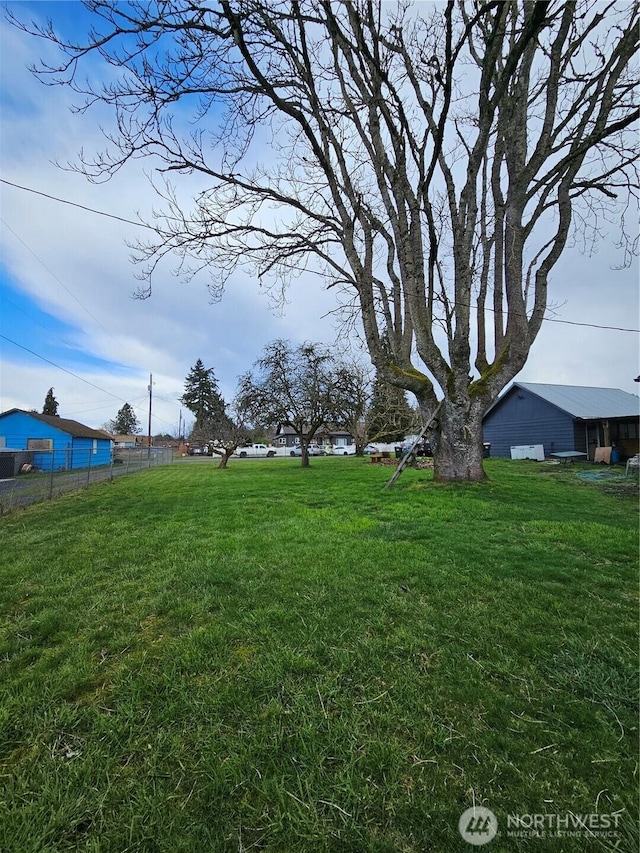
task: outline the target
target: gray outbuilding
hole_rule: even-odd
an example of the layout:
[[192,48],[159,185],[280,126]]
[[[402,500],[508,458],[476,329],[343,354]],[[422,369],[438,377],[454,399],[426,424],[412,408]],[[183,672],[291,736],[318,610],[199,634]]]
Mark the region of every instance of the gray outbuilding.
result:
[[491,445],[491,456],[510,457],[512,446],[543,445],[545,455],[570,451],[582,452],[591,460],[595,459],[597,447],[616,447],[622,461],[635,455],[639,450],[640,397],[618,389],[521,382],[514,382],[506,391],[485,413],[483,424],[483,440]]

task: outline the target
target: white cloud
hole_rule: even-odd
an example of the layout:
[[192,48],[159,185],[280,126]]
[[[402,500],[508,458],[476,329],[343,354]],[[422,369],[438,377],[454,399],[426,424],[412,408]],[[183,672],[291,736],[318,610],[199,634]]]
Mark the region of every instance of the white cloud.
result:
[[[153,276],[153,296],[142,301],[131,298],[139,285],[126,243],[145,234],[141,229],[2,184],[2,254],[4,265],[21,291],[56,318],[77,328],[60,342],[62,353],[69,345],[99,358],[124,363],[129,369],[127,376],[83,369],[82,376],[127,402],[142,395],[152,371],[159,402],[153,407],[164,420],[177,423],[184,378],[198,357],[214,368],[225,398],[232,399],[238,374],[250,368],[263,346],[272,338],[329,339],[334,335],[330,323],[318,319],[333,304],[310,277],[296,283],[284,317],[277,316],[266,294],[244,274],[235,275],[222,302],[211,305],[204,275],[187,286],[174,276],[168,261]],[[73,159],[78,150],[96,151],[104,144],[93,118],[69,115],[70,95],[63,89],[42,87],[25,69],[35,47],[26,36],[2,24],[3,87],[20,92],[21,110],[10,109],[3,122],[2,173],[6,180],[93,208],[135,220],[137,210],[148,216],[155,201],[142,170],[129,169],[105,184],[94,186],[76,173],[58,169],[53,163]],[[39,371],[22,365],[22,351],[6,347],[3,359],[2,407],[41,407],[47,388],[53,385],[65,414],[84,401],[104,402],[104,395],[46,364]],[[87,413],[87,423],[95,424],[113,416],[120,404],[114,399],[111,413],[107,397],[106,415]],[[42,329],[33,326],[33,336],[19,342],[37,352]]]

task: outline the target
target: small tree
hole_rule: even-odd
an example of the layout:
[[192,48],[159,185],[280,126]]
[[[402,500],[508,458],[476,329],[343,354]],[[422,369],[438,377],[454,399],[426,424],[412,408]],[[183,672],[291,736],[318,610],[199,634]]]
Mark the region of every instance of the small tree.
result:
[[219,469],[225,469],[229,460],[238,446],[250,440],[250,432],[245,424],[246,412],[243,408],[241,401],[235,400],[231,416],[225,413],[224,419],[218,424],[214,426],[213,434],[217,437],[208,444],[209,451],[220,456]]
[[226,405],[220,417],[208,420],[201,424],[194,426],[189,436],[189,443],[193,446],[199,446],[207,449],[208,453],[220,456],[220,463],[218,467],[222,469],[226,468],[228,461],[239,445],[251,440],[250,430],[245,426],[244,417],[239,407],[235,405],[235,411],[228,415]]
[[321,344],[307,343],[294,346],[288,341],[276,340],[266,346],[262,357],[256,362],[253,372],[247,373],[239,379],[238,404],[252,422],[265,423],[274,428],[280,425],[291,426],[300,442],[302,453],[301,463],[304,468],[309,466],[308,445],[321,425],[337,421],[342,410],[346,391],[344,374],[335,364],[328,349]]
[[53,386],[48,391],[45,398],[42,414],[52,416],[58,416],[58,407],[59,405],[53,393]]
[[377,441],[388,442],[400,440],[408,433],[419,431],[422,427],[420,412],[409,405],[406,398],[406,392],[386,382],[380,374],[376,373],[374,379],[371,368],[357,363],[345,363],[339,368],[342,374],[341,387],[342,410],[338,413],[335,425],[348,431],[355,437],[356,455],[363,455],[367,443]]
[[367,439],[365,426],[367,410],[370,402],[371,390],[371,368],[357,362],[345,362],[338,366],[339,384],[341,389],[340,400],[340,410],[335,413],[335,419],[333,425],[346,430],[354,437],[356,448],[356,455],[363,455]]
[[130,404],[125,403],[113,420],[108,422],[108,428],[110,432],[116,435],[134,435],[141,432],[141,427],[134,410]]
[[207,421],[195,421],[191,430],[188,434],[188,443],[192,446],[204,446],[212,439],[213,433],[213,428],[210,421],[206,420]]

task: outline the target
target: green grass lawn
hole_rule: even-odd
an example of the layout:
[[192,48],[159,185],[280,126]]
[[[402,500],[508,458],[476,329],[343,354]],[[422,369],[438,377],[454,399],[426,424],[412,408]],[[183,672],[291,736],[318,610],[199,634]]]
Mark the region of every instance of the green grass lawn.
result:
[[[636,849],[638,498],[579,481],[572,469],[488,460],[489,483],[471,486],[434,486],[427,471],[408,470],[392,491],[381,488],[392,471],[359,459],[327,458],[304,471],[297,460],[246,460],[219,471],[209,459],[153,469],[0,518],[0,852],[161,851],[307,853],[419,853],[473,850],[458,833],[458,818],[474,802],[496,813],[501,833],[483,851],[554,851]],[[507,814],[619,814],[617,838],[519,839],[506,835]]]

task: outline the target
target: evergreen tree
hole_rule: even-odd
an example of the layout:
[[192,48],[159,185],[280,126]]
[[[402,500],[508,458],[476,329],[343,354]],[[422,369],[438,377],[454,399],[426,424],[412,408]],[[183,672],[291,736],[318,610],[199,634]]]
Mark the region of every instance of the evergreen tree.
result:
[[420,428],[420,420],[407,401],[405,391],[386,382],[378,374],[375,379],[372,396],[367,418],[367,431],[369,441],[393,442],[402,440],[406,434],[411,433]]
[[185,391],[180,400],[195,417],[194,432],[206,431],[216,425],[226,423],[227,417],[225,412],[226,404],[219,392],[217,381],[212,368],[205,368],[201,359],[198,359],[186,378],[185,383]]
[[126,402],[118,412],[115,419],[109,422],[109,431],[117,435],[133,435],[141,432],[141,427],[135,413],[133,407]]
[[42,414],[47,415],[54,416],[58,416],[58,407],[59,405],[53,393],[53,386],[48,391],[45,398]]

